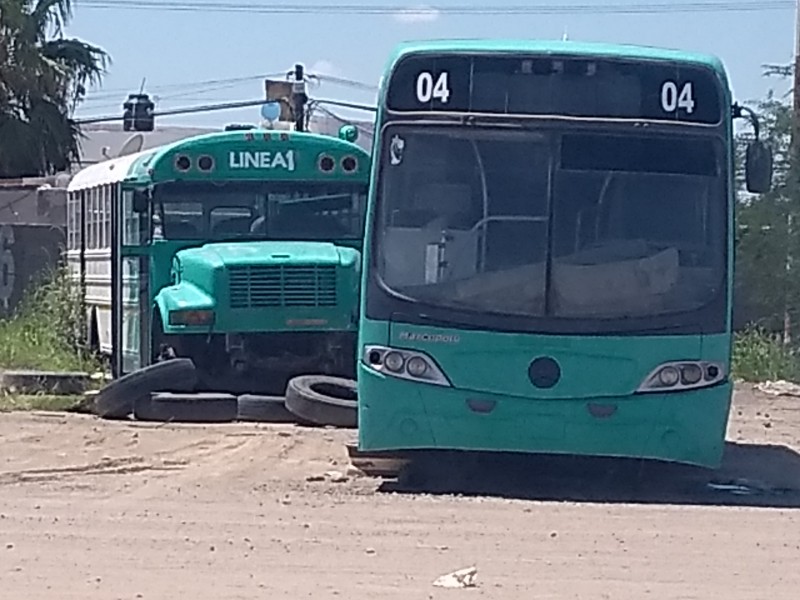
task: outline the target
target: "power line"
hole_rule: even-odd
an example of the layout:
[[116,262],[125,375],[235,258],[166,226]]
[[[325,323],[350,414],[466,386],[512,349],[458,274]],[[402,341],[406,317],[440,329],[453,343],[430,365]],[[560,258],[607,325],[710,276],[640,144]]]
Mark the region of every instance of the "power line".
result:
[[[252,100],[199,105],[195,106],[158,111],[153,112],[154,117],[190,114],[205,112],[211,112],[259,106],[264,105],[267,101],[263,99]],[[320,104],[327,104],[372,112],[377,111],[376,107],[362,104],[322,99],[315,99],[314,102]],[[88,117],[79,119],[75,119],[75,123],[79,125],[114,122],[123,120],[123,116],[106,116]]]
[[[285,75],[284,71],[270,74],[254,75],[234,78],[201,80],[194,82],[148,86],[147,90],[160,101],[233,88],[243,83],[273,78]],[[309,77],[320,81],[363,91],[377,92],[377,86],[354,80],[310,72]],[[106,103],[93,108],[109,108],[117,105],[106,102],[127,93],[131,90],[124,88],[99,91],[88,95],[81,104],[90,104],[101,101]],[[157,92],[162,91],[170,92],[164,95]]]
[[[230,84],[223,86],[209,87],[209,88],[173,94],[164,95],[156,94],[151,95],[156,103],[160,103],[190,96],[205,96],[205,94],[232,88],[237,86],[237,84]],[[94,110],[108,110],[122,106],[123,102],[121,98],[118,102],[109,102],[110,98],[103,98],[101,104],[91,104],[90,108]],[[207,102],[225,102],[228,100],[209,98],[202,98]],[[81,103],[82,107],[86,106],[86,103]]]
[[327,82],[345,87],[349,87],[355,89],[372,92],[377,92],[379,88],[373,84],[369,84],[345,78],[322,74],[318,74],[310,73],[309,76],[314,79],[318,79],[322,82]]
[[325,4],[264,4],[252,2],[194,2],[179,0],[77,0],[76,6],[97,9],[135,10],[183,12],[190,11],[283,15],[299,15],[312,14],[377,16],[390,15],[413,17],[427,15],[438,16],[442,15],[475,16],[500,15],[505,16],[583,14],[650,14],[716,12],[756,12],[786,10],[794,8],[794,0],[768,0],[764,1],[744,0],[702,0],[680,3],[657,3],[649,4],[640,2],[597,4],[542,4],[536,5],[450,6],[415,8],[404,6],[373,6],[362,4],[329,5]]
[[357,130],[363,133],[369,137],[374,137],[374,132],[361,125],[353,122],[343,118],[326,108],[321,106],[315,106],[318,110],[329,117],[330,117],[342,124],[354,126]]
[[358,103],[341,101],[322,99],[324,100],[316,100],[314,101],[320,104],[329,104],[329,105],[366,111],[367,112],[375,112],[378,110],[375,106]]
[[[258,100],[231,102],[216,104],[209,104],[153,112],[153,117],[164,116],[168,116],[227,110],[258,106],[262,105],[266,102],[263,98]],[[81,119],[76,119],[75,122],[80,125],[110,122],[123,120],[123,116],[119,115],[115,116],[107,116],[89,117]]]
[[[201,80],[192,82],[188,82],[148,86],[148,91],[161,90],[177,91],[186,89],[199,88],[218,85],[232,85],[282,76],[284,72],[273,73],[230,78]],[[103,99],[107,97],[111,98],[119,94],[126,94],[130,92],[130,88],[111,88],[93,93],[84,100],[87,101]]]

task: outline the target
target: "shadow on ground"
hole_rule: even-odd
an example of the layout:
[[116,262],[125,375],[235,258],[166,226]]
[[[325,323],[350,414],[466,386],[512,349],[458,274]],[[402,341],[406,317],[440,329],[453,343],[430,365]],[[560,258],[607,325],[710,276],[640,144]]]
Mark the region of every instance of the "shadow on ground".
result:
[[476,495],[533,500],[608,503],[643,503],[752,506],[783,508],[800,508],[800,454],[787,446],[727,443],[722,468],[715,471],[650,461],[562,456],[456,453],[419,456],[412,460],[396,480],[384,482],[379,489],[386,492]]

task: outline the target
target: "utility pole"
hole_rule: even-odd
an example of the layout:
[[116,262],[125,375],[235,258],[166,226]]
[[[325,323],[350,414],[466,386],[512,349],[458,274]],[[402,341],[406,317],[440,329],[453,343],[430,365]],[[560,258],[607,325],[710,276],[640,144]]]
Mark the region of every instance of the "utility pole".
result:
[[[792,290],[791,279],[792,251],[794,232],[793,222],[794,210],[800,201],[800,0],[796,1],[795,51],[793,67],[793,99],[792,122],[790,146],[790,165],[789,169],[791,185],[789,191],[791,197],[788,204],[787,219],[787,248],[786,265],[787,291]],[[790,345],[791,339],[792,320],[790,312],[794,294],[786,293],[784,317],[784,345]]]
[[[303,64],[296,64],[294,72],[294,80],[292,88],[292,95],[295,120],[295,130],[300,132],[305,131],[305,106],[309,98],[306,93],[304,69]],[[800,0],[797,1],[800,5]]]
[[793,113],[792,142],[793,156],[797,157],[800,143],[800,0],[797,0],[796,7],[795,53],[794,59],[793,78]]

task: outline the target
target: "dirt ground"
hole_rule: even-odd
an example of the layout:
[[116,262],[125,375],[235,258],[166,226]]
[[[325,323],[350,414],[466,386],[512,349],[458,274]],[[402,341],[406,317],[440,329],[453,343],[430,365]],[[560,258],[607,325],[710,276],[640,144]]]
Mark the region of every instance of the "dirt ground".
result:
[[[103,422],[91,417],[50,413],[0,414],[0,599],[119,599],[386,598],[631,599],[798,599],[800,575],[800,399],[767,397],[748,388],[737,390],[724,469],[711,475],[691,469],[641,468],[635,481],[610,479],[605,465],[575,461],[547,466],[542,462],[495,465],[449,494],[403,489],[400,484],[356,476],[340,482],[330,471],[347,472],[345,443],[353,439],[352,431],[306,429],[289,425],[190,426]],[[477,588],[443,589],[432,586],[438,576],[468,566],[477,566]],[[708,487],[709,478],[718,483],[747,478],[747,495]]]

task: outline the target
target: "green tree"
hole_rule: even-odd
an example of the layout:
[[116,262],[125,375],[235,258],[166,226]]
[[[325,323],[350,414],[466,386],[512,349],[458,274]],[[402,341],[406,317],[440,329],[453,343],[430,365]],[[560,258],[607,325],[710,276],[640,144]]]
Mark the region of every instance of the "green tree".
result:
[[81,132],[71,115],[85,96],[88,84],[99,83],[108,63],[108,56],[104,50],[81,40],[65,37],[63,32],[72,15],[72,0],[0,0],[0,177],[18,177],[43,175],[67,169],[78,157]]
[[[753,138],[750,131],[737,136],[737,185],[738,189],[735,306],[738,322],[746,321],[756,323],[773,331],[783,331],[784,317],[788,314],[795,330],[800,322],[800,280],[797,269],[800,264],[796,259],[787,271],[787,256],[800,257],[800,201],[790,153],[792,108],[786,95],[777,96],[772,91],[766,98],[753,104],[752,108],[759,114],[762,136],[772,147],[775,159],[775,170],[772,190],[768,193],[755,196],[744,192],[744,155],[746,144]],[[770,67],[767,74],[785,77],[785,72]]]

